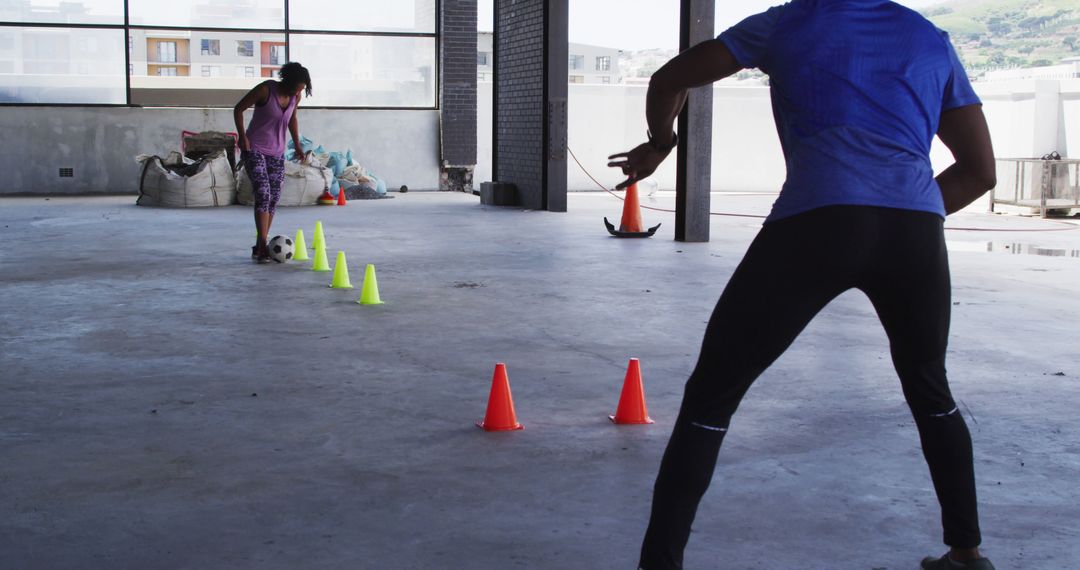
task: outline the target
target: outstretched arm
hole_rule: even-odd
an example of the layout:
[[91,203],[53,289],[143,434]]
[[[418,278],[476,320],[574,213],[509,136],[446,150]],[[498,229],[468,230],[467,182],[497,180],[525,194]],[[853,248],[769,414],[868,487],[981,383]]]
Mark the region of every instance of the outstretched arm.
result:
[[994,156],[987,124],[981,105],[970,105],[942,112],[937,135],[954,156],[955,163],[938,175],[936,179],[941,190],[947,214],[951,214],[965,207],[996,185],[996,172]]
[[616,187],[622,189],[652,174],[674,148],[674,122],[686,102],[688,89],[709,84],[738,72],[742,67],[722,41],[714,39],[698,44],[676,56],[651,76],[646,100],[646,118],[653,141],[644,143],[629,151],[610,156],[608,166],[620,168],[628,178]]

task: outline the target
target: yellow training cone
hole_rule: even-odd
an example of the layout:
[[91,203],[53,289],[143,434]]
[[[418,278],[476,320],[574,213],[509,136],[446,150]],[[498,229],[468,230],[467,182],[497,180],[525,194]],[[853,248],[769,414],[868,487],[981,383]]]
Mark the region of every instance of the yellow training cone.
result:
[[316,224],[313,237],[313,242],[312,249],[318,249],[321,243],[325,247],[325,240],[323,231],[323,227],[321,221],[316,221]]
[[345,252],[339,251],[337,255],[332,281],[330,287],[333,288],[353,288],[349,277],[346,259]]
[[320,243],[320,247],[316,247],[314,260],[313,261],[312,270],[320,272],[330,271],[325,249]]
[[305,261],[310,259],[307,253],[307,248],[303,231],[302,229],[298,229],[294,241],[294,255],[292,259],[296,261]]
[[374,264],[367,264],[360,299],[356,302],[363,305],[372,305],[383,304],[379,295]]

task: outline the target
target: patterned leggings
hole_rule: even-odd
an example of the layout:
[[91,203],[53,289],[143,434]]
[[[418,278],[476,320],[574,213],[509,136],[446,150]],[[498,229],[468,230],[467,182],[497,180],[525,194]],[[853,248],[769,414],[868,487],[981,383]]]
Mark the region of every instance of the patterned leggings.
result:
[[266,155],[258,152],[250,151],[244,151],[241,158],[246,172],[252,183],[255,206],[257,212],[274,214],[281,195],[281,188],[284,178],[284,158]]

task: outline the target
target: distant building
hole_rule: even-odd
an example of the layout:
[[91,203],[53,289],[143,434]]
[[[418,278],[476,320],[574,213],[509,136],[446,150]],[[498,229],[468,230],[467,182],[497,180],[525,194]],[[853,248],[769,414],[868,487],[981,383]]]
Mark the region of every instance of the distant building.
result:
[[[624,80],[620,72],[620,56],[622,52],[618,49],[574,43],[569,43],[568,83],[593,84],[618,84]],[[477,51],[477,72],[479,81],[492,81],[494,77],[493,36],[492,32],[480,32],[478,36]]]
[[131,53],[131,74],[151,76],[236,77],[242,78],[271,77],[286,61],[285,41],[282,34],[245,33],[226,31],[177,31],[132,29],[128,47]]

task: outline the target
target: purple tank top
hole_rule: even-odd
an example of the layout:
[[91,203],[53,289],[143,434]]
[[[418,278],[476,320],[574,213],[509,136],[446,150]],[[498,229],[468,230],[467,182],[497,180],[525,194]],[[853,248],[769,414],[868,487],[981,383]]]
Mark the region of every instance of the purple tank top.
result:
[[286,135],[291,118],[297,104],[298,98],[292,98],[287,107],[282,108],[277,98],[278,90],[278,83],[274,82],[269,85],[269,97],[264,104],[255,106],[252,118],[246,132],[252,151],[266,155],[279,157],[284,156],[286,148]]

